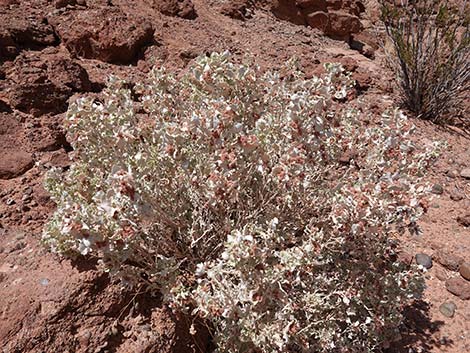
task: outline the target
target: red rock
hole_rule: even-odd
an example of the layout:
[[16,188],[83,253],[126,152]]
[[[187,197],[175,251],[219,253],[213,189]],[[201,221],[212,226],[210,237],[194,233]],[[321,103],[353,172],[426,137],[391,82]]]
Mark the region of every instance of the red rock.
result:
[[327,10],[327,1],[325,0],[296,0],[296,5],[304,11],[304,13],[310,13],[320,11],[326,12]]
[[464,262],[466,263],[461,264],[459,269],[460,275],[468,281],[470,281],[470,263],[468,262]]
[[464,169],[460,172],[460,176],[463,178],[468,179],[470,179],[470,168],[466,168]]
[[286,20],[295,24],[302,25],[307,25],[306,17],[301,8],[298,7],[294,1],[288,0],[276,0],[271,3],[270,8],[271,12],[279,19]]
[[436,278],[437,278],[441,281],[446,281],[448,277],[447,273],[446,273],[445,269],[441,268],[436,268],[435,273]]
[[398,261],[408,266],[411,265],[414,259],[413,255],[410,253],[406,251],[400,251],[399,253],[398,251],[397,257]]
[[63,150],[57,150],[44,157],[41,161],[42,162],[51,166],[64,168],[70,166],[72,162],[71,161],[67,153]]
[[447,252],[441,249],[437,251],[437,252],[433,254],[433,259],[434,259],[444,267],[452,271],[458,271],[460,266],[464,261],[465,260],[456,255]]
[[457,296],[463,300],[467,300],[470,299],[470,283],[462,278],[456,277],[454,278],[448,279],[446,282],[446,289],[451,293]]
[[34,199],[39,205],[44,206],[51,206],[54,204],[51,200],[50,195],[44,188],[42,184],[40,184],[34,187],[33,196]]
[[362,25],[358,17],[342,11],[334,11],[328,13],[329,19],[329,25],[324,33],[333,37],[343,38],[342,37],[350,36],[351,34],[360,32],[362,29]]
[[7,73],[7,77],[11,83],[9,94],[10,104],[17,110],[37,116],[48,113],[53,114],[58,114],[66,111],[68,98],[75,92],[84,92],[92,90],[92,84],[89,79],[88,75],[84,68],[74,61],[65,57],[59,53],[50,53],[52,54],[31,52],[32,53],[22,54],[15,59],[14,66]]
[[50,151],[56,151],[68,144],[66,140],[65,134],[62,128],[62,122],[63,114],[43,117],[40,122],[37,123],[36,126],[28,130],[27,135],[29,143],[34,150],[43,152]]
[[470,227],[470,213],[469,213],[462,216],[457,217],[457,222],[463,226],[466,227]]
[[151,0],[152,6],[157,9],[163,14],[170,16],[179,17],[186,19],[195,19],[197,16],[194,6],[191,0]]
[[0,0],[0,7],[3,6],[16,5],[18,4],[18,0]]
[[365,56],[369,58],[374,59],[376,50],[379,49],[379,45],[378,40],[375,35],[367,31],[360,31],[362,32],[353,34],[350,44],[350,48],[358,51]]
[[72,95],[72,90],[66,87],[58,87],[51,83],[36,83],[32,84],[26,84],[17,86],[10,94],[10,102],[13,107],[23,112],[38,116],[47,113],[52,113],[56,114],[66,111],[68,98]]
[[[11,108],[10,107],[7,103],[2,100],[0,100],[0,112],[5,112],[9,113],[11,112]],[[1,126],[0,128],[1,130]]]
[[57,9],[65,7],[69,5],[74,5],[76,4],[76,0],[55,0],[54,5]]
[[[12,115],[4,113],[0,113],[0,136],[5,135],[12,135],[17,132],[20,128],[20,120]],[[7,146],[7,144],[5,143],[1,143],[2,146]]]
[[353,15],[358,16],[363,12],[365,11],[365,7],[363,3],[361,1],[349,0],[326,0],[326,3],[328,10],[343,10]]
[[363,91],[368,89],[372,84],[373,80],[372,80],[370,71],[367,70],[362,67],[360,67],[352,74],[352,78],[356,81],[356,88]]
[[26,152],[19,149],[11,149],[3,148],[0,157],[0,179],[9,179],[14,178],[23,174],[28,170],[32,168],[34,164],[31,154]]
[[59,86],[66,86],[70,88],[75,92],[87,92],[92,90],[92,84],[85,69],[81,66],[72,60],[58,57],[58,58],[48,62],[47,69],[48,78],[54,83]]
[[453,169],[449,169],[446,173],[447,176],[451,178],[455,178],[458,177],[459,173],[457,170]]
[[251,0],[234,0],[232,1],[228,1],[221,4],[219,8],[219,12],[225,15],[235,19],[242,20],[247,18],[248,10],[251,5]]
[[359,65],[357,61],[353,58],[346,56],[342,57],[334,60],[338,62],[343,66],[343,68],[349,72],[353,73],[354,72],[358,69]]
[[[25,17],[20,11],[14,11],[17,6],[9,6],[6,11],[0,12],[0,58],[13,59],[22,49],[40,49],[52,45],[56,45],[57,41],[52,26],[47,23],[42,15],[36,13],[32,13]],[[6,2],[10,5],[17,5],[13,2]]]
[[4,113],[0,113],[0,179],[10,179],[21,175],[33,166],[33,160],[31,154],[24,151],[25,147],[22,145],[21,136],[23,132],[20,119],[12,114]]
[[324,32],[327,31],[329,24],[329,18],[327,12],[317,11],[307,15],[307,22],[310,27],[318,29]]
[[454,188],[450,190],[449,195],[450,199],[454,201],[460,201],[465,198],[465,195],[463,191],[454,187]]
[[358,16],[361,11],[354,1],[341,1],[321,0],[317,1],[311,0],[299,0],[297,1],[279,0],[272,2],[271,11],[279,18],[284,19],[296,24],[308,24],[310,27],[319,29],[329,36],[340,39],[349,39],[352,34],[360,32],[363,28]]
[[333,10],[339,10],[343,8],[346,4],[344,3],[347,1],[339,0],[328,0],[327,3],[328,9]]
[[91,90],[92,86],[86,70],[79,64],[75,61],[67,57],[69,54],[54,49],[45,51],[40,53],[34,52],[25,53],[16,58],[13,67],[7,73],[9,79],[14,82],[20,84],[25,84],[51,82],[58,86],[65,86],[70,88],[75,92],[86,92]]
[[67,48],[73,55],[85,58],[96,59],[107,62],[119,64],[128,64],[135,60],[142,48],[153,42],[153,30],[151,24],[146,20],[126,14],[117,8],[103,8],[68,12],[51,19],[51,23],[53,23],[59,36]]

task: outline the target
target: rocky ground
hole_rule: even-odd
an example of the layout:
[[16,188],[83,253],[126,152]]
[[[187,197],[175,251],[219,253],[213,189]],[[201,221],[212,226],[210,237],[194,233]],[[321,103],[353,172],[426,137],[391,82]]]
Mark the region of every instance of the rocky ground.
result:
[[[294,1],[214,0],[0,0],[0,339],[2,352],[207,352],[209,339],[203,327],[199,327],[197,336],[189,336],[187,319],[176,317],[156,299],[141,293],[124,293],[105,276],[96,272],[91,264],[60,259],[44,250],[40,244],[41,228],[55,207],[42,187],[43,171],[51,166],[68,167],[70,146],[60,125],[69,101],[78,95],[99,93],[111,73],[132,82],[138,80],[154,65],[164,65],[180,72],[198,55],[213,51],[231,50],[237,57],[250,52],[263,68],[276,68],[293,55],[298,56],[308,76],[318,72],[325,61],[338,61],[351,71],[357,82],[355,102],[375,115],[394,102],[393,76],[384,68],[382,51],[379,47],[378,5],[375,1],[301,0]],[[458,127],[445,128],[414,119],[418,140],[443,140],[448,142],[448,148],[426,177],[433,185],[434,197],[421,223],[423,235],[402,239],[402,261],[418,262],[426,269],[427,287],[423,300],[407,311],[400,341],[391,344],[389,352],[448,352],[461,353],[470,351],[470,135]]]

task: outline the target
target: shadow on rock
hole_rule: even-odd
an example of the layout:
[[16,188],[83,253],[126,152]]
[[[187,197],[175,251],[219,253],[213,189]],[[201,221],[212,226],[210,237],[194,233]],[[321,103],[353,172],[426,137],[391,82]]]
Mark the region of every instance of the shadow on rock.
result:
[[387,353],[406,353],[419,351],[424,352],[430,352],[434,348],[440,348],[447,347],[452,345],[452,340],[441,339],[439,340],[435,338],[435,334],[439,332],[444,323],[443,321],[432,321],[429,312],[430,308],[429,304],[421,300],[412,305],[404,309],[404,321],[400,331],[402,339],[391,344],[391,347],[384,351]]

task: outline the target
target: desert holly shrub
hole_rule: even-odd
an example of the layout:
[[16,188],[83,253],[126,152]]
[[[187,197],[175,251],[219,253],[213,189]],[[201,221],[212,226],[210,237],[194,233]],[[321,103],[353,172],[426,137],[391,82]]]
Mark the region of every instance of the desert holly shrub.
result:
[[461,104],[464,99],[468,99],[470,87],[470,34],[469,30],[470,18],[470,8],[465,0],[459,7],[453,6],[447,0],[424,0],[402,1],[400,5],[395,1],[381,0],[382,8],[382,17],[388,37],[393,45],[392,51],[388,52],[389,62],[397,72],[403,104],[413,112],[423,118],[443,122],[443,115]]
[[198,58],[185,75],[177,77],[158,68],[131,92],[123,82],[112,78],[100,101],[83,97],[70,106],[65,123],[74,151],[74,162],[68,171],[50,170],[45,184],[57,205],[57,210],[44,231],[44,240],[54,251],[68,255],[81,254],[98,260],[101,267],[130,286],[138,286],[161,292],[165,301],[176,310],[186,311],[212,322],[216,344],[220,352],[367,352],[392,339],[401,319],[401,310],[422,288],[420,277],[396,259],[396,235],[407,230],[416,231],[416,220],[423,211],[423,199],[427,192],[420,179],[424,170],[434,157],[435,149],[419,149],[408,139],[413,126],[399,110],[385,113],[378,127],[361,124],[361,112],[338,103],[346,98],[353,83],[338,64],[329,64],[325,76],[305,79],[292,60],[280,70],[264,73],[255,65],[232,63],[228,53]]

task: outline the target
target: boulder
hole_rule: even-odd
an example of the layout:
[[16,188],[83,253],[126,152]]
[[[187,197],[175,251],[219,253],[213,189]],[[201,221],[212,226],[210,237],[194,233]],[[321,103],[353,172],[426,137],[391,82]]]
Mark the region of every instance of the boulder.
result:
[[73,56],[100,60],[106,62],[117,64],[129,64],[136,60],[137,56],[145,46],[150,45],[153,41],[153,29],[150,23],[146,20],[139,17],[135,17],[124,13],[116,7],[106,7],[108,8],[90,9],[67,12],[60,14],[55,17],[51,17],[51,23],[53,23],[60,38]]
[[67,100],[72,94],[72,90],[66,87],[58,87],[49,81],[44,83],[35,83],[19,85],[10,93],[10,103],[14,108],[23,112],[31,114],[35,116],[39,116],[43,114],[50,113],[57,114],[67,110]]
[[277,0],[272,2],[271,10],[277,17],[291,22],[297,24],[303,24],[320,30],[326,35],[336,39],[349,40],[351,35],[362,31],[363,27],[359,18],[360,13],[364,11],[364,7],[359,5],[361,3],[357,1],[323,0],[298,0],[294,1],[288,0]]
[[[24,49],[30,49],[35,50],[42,49],[48,46],[58,45],[58,41],[55,35],[52,27],[40,13],[32,13],[25,17],[21,11],[12,11],[8,10],[0,12],[0,61],[13,59]],[[17,6],[10,6],[12,8]]]
[[194,6],[191,0],[149,0],[152,7],[156,9],[163,14],[168,16],[184,18],[185,19],[195,19],[197,16]]
[[336,38],[348,38],[351,34],[360,32],[362,30],[362,26],[360,21],[358,17],[343,11],[334,11],[328,13],[329,19],[328,26],[325,32],[326,35]]
[[440,249],[441,250],[439,250],[433,254],[433,259],[434,259],[444,267],[449,270],[454,271],[458,271],[460,266],[464,261],[464,259],[458,256]]
[[249,17],[249,12],[251,1],[249,0],[231,0],[229,1],[224,1],[219,7],[219,12],[229,17],[240,20],[243,20]]
[[328,13],[321,11],[317,11],[307,15],[306,20],[307,18],[307,22],[310,27],[318,29],[325,33],[328,31],[329,25],[329,18]]
[[63,56],[61,53],[43,53],[31,52],[20,55],[16,58],[13,65],[7,72],[7,77],[10,83],[9,94],[10,105],[20,111],[37,116],[44,114],[58,114],[66,111],[68,98],[76,92],[87,92],[92,90],[92,84],[85,69],[73,60]]
[[32,168],[34,164],[34,161],[31,154],[17,148],[13,149],[9,148],[6,145],[5,148],[1,148],[2,153],[0,153],[0,179],[9,179],[14,178],[23,174],[28,170]]

